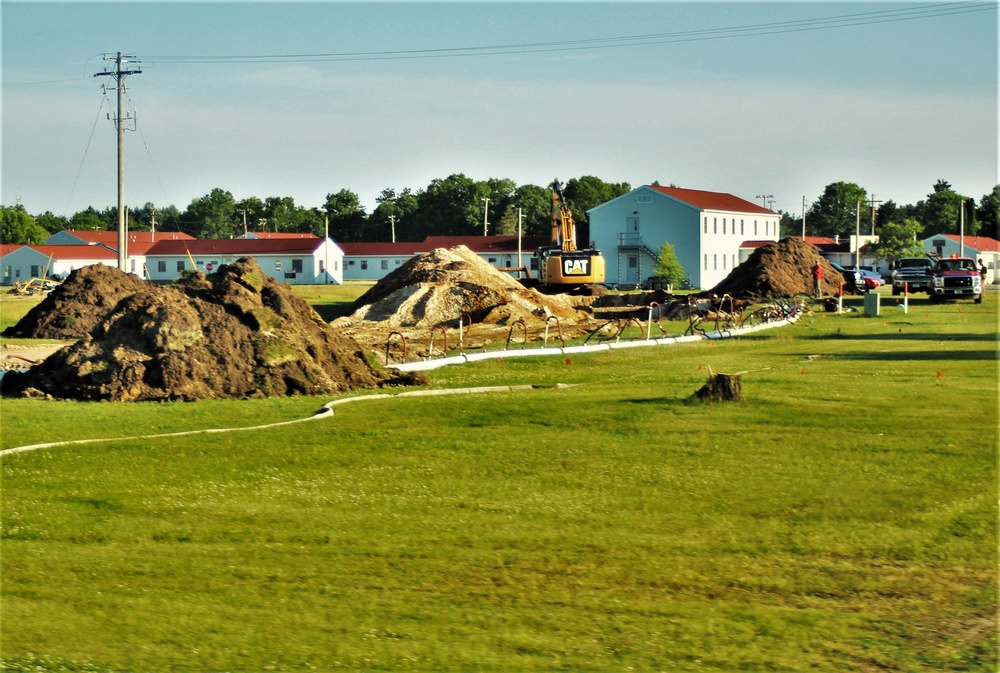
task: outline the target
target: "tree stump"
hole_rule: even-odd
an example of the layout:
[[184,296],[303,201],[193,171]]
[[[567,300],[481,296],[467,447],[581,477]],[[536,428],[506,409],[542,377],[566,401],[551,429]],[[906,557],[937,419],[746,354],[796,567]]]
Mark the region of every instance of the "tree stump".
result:
[[701,389],[694,393],[693,398],[700,400],[713,402],[730,401],[737,401],[741,399],[741,374],[715,374],[710,378]]

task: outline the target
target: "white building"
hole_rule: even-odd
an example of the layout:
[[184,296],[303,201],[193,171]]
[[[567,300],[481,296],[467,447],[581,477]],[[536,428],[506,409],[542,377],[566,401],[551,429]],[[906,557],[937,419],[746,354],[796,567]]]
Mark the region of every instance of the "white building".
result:
[[243,257],[253,257],[264,272],[278,281],[293,284],[339,284],[343,282],[343,250],[330,239],[297,237],[274,239],[204,239],[159,241],[146,250],[146,265],[149,279],[156,281],[173,281],[184,271],[194,268],[205,273],[216,271],[220,265],[233,262]]
[[648,185],[637,188],[588,211],[592,244],[601,251],[607,262],[607,285],[631,285],[643,283],[650,275],[662,244],[670,242],[693,288],[711,288],[726,277],[740,262],[740,250],[745,242],[773,242],[779,239],[780,214],[730,194],[689,189]]
[[[430,236],[419,242],[373,242],[341,243],[345,257],[344,280],[379,280],[414,257],[439,248],[448,248],[464,245],[490,265],[500,269],[528,268],[533,277],[537,277],[537,249],[548,243],[548,238],[543,236],[523,236],[519,241],[517,236]],[[512,275],[519,275],[511,270]]]
[[42,275],[64,279],[71,271],[95,264],[103,264],[117,268],[118,262],[116,251],[102,245],[22,245],[9,247],[0,258],[0,282],[4,285],[13,285],[17,281],[23,282]]

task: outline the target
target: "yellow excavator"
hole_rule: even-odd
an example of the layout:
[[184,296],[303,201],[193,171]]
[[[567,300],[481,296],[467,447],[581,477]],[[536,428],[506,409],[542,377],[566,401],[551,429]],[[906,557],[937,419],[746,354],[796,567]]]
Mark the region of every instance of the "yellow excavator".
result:
[[539,281],[542,286],[554,289],[570,290],[581,286],[605,283],[605,260],[599,251],[592,248],[578,249],[576,243],[576,230],[571,210],[563,196],[560,183],[556,179],[550,186],[552,197],[552,224],[550,245],[539,248]]

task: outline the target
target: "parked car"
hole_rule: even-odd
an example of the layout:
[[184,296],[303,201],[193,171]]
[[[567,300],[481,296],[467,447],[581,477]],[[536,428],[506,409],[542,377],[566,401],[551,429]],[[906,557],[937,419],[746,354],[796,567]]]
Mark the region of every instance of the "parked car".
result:
[[885,283],[880,274],[874,271],[863,269],[856,270],[864,277],[864,281],[870,290],[884,285]]
[[867,292],[878,286],[872,285],[867,281],[862,273],[855,269],[848,269],[835,263],[830,263],[834,268],[844,276],[845,281],[845,285],[850,292]]

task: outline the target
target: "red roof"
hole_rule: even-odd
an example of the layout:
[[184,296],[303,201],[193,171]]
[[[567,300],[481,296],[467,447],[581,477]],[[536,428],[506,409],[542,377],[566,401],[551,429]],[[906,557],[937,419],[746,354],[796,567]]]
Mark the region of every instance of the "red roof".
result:
[[[427,252],[439,248],[449,248],[461,245],[468,247],[472,251],[478,253],[516,254],[518,247],[518,236],[429,236],[420,242],[363,242],[338,244],[347,256],[410,256]],[[523,253],[531,253],[537,248],[545,245],[550,241],[546,236],[521,236],[521,248]]]
[[[964,236],[964,245],[981,252],[1000,252],[1000,241],[989,237],[975,236]],[[943,236],[957,243],[961,243],[961,237],[957,234],[944,234]]]
[[21,247],[24,244],[0,244],[0,256],[5,255]]
[[[481,253],[495,252],[500,253],[516,253],[518,246],[518,237],[514,235],[506,236],[429,236],[423,241],[424,247],[427,251],[439,248],[450,248],[459,245],[464,245],[474,252]],[[547,236],[521,236],[521,251],[532,251],[536,248],[546,245],[551,241]]]
[[117,260],[117,252],[103,245],[31,245],[27,247],[47,257],[51,257],[56,260]]
[[[109,231],[79,230],[68,229],[62,231],[91,244],[104,244],[116,250],[118,242],[118,230]],[[146,240],[151,242],[163,240],[191,240],[195,238],[183,232],[147,232],[129,231],[127,233],[129,242]]]
[[352,243],[338,243],[346,256],[412,256],[426,251],[423,242],[356,242]]
[[740,249],[754,249],[766,246],[772,244],[776,243],[776,241],[770,240],[749,240],[743,241],[740,245]]
[[281,239],[304,238],[321,238],[312,233],[290,232],[250,232],[251,235],[262,239]]
[[683,202],[703,210],[710,210],[747,213],[753,213],[765,215],[776,215],[775,212],[746,200],[727,193],[722,193],[674,187],[667,187],[656,185],[649,185],[650,188]]
[[312,255],[322,244],[324,239],[314,237],[306,239],[302,238],[282,239],[212,239],[170,240],[160,241],[151,246],[145,253],[150,256],[177,255],[210,255],[214,254],[225,255],[240,255],[297,254]]

